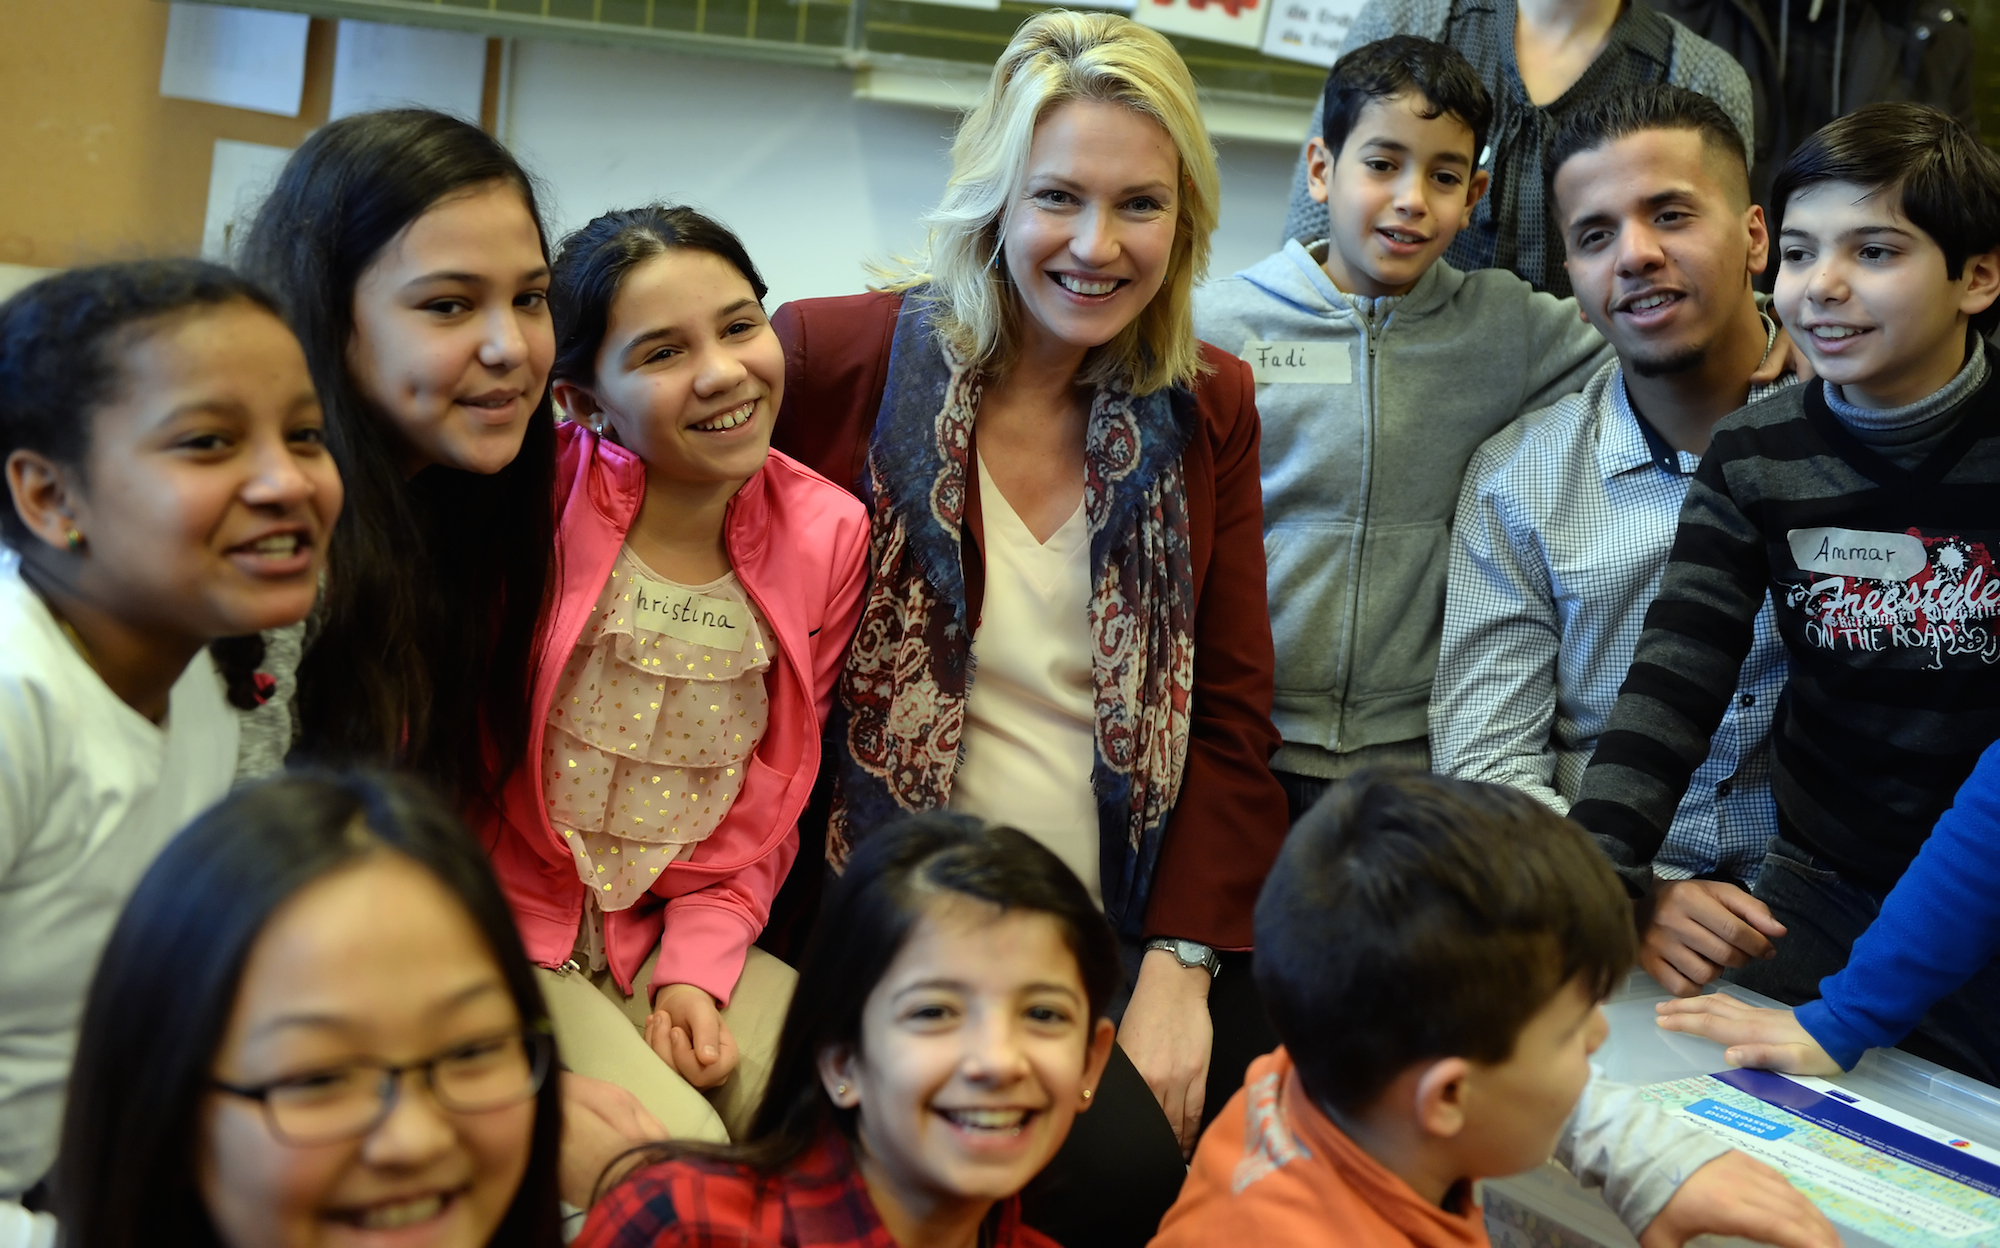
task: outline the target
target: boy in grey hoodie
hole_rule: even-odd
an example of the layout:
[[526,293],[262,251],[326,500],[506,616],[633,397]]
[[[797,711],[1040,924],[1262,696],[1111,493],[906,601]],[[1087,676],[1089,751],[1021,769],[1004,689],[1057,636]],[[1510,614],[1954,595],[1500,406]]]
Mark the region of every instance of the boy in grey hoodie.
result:
[[1308,248],[1298,242],[1196,295],[1196,331],[1201,338],[1241,355],[1254,370],[1262,429],[1262,472],[1271,618],[1277,655],[1274,718],[1284,741],[1272,764],[1298,817],[1330,782],[1372,763],[1428,765],[1427,710],[1440,639],[1453,509],[1467,463],[1477,447],[1518,415],[1578,390],[1613,353],[1571,300],[1556,300],[1506,270],[1458,271],[1439,259],[1488,187],[1477,160],[1493,112],[1488,94],[1465,57],[1448,45],[1397,35],[1356,49],[1335,63],[1324,90],[1324,133],[1309,144],[1310,192],[1328,207],[1328,237]]

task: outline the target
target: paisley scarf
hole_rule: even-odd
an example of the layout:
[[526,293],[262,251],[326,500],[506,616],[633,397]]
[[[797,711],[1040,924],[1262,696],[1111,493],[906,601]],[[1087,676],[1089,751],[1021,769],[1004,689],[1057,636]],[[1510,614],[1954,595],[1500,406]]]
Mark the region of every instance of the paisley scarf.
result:
[[[869,588],[840,687],[832,732],[844,745],[827,851],[837,868],[860,838],[905,813],[945,807],[958,766],[974,657],[961,552],[971,443],[982,378],[930,329],[922,291],[905,297],[893,340],[885,392],[870,443],[866,481],[871,517]],[[1175,389],[1142,396],[1101,385],[1094,396],[1086,433],[1085,515],[1089,526],[1095,727],[1093,784],[1098,810],[1105,911],[1116,928],[1137,934],[1167,820],[1176,800],[1188,752],[1193,679],[1193,590],[1182,454],[1195,418],[1191,395]]]

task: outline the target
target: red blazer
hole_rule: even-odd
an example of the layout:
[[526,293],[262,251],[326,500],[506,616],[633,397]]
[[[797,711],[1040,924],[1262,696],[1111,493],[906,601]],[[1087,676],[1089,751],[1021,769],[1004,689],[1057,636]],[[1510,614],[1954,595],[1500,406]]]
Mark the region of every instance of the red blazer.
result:
[[[1202,428],[1189,442],[1183,461],[1196,606],[1194,688],[1189,754],[1177,803],[1167,827],[1146,913],[1145,933],[1191,939],[1229,950],[1251,947],[1254,902],[1287,831],[1287,806],[1268,763],[1280,740],[1271,720],[1274,655],[1267,605],[1259,456],[1260,428],[1247,364],[1204,343],[1203,359],[1213,370],[1194,387]],[[889,353],[901,296],[872,294],[797,301],[780,307],[772,320],[786,351],[786,390],[772,445],[859,495],[870,439],[887,381]],[[964,546],[968,613],[977,622],[983,597],[983,530],[976,477],[968,473],[966,516],[974,541]]]

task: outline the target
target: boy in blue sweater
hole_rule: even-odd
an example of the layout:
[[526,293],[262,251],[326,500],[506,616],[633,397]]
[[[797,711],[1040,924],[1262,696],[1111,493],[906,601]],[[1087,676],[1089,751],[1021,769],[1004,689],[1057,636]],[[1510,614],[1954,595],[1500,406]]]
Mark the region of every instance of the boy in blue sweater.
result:
[[1493,106],[1476,72],[1458,51],[1431,40],[1400,35],[1358,48],[1335,63],[1324,90],[1324,131],[1309,147],[1311,195],[1327,205],[1327,237],[1308,248],[1293,240],[1278,254],[1197,293],[1196,333],[1250,362],[1258,387],[1270,610],[1277,655],[1274,718],[1284,743],[1272,762],[1297,818],[1330,782],[1372,763],[1428,767],[1427,712],[1441,629],[1452,513],[1467,463],[1476,448],[1516,416],[1580,389],[1612,352],[1571,301],[1541,294],[1504,269],[1461,272],[1440,260],[1488,186],[1476,159],[1486,140]]
[[[1951,1015],[1957,994],[1988,1002],[2000,997],[2000,824],[2000,740],[1986,749],[1971,775],[1853,949],[1845,968],[1820,982],[1821,997],[1794,1010],[1762,1009],[1719,994],[1661,1003],[1661,1027],[1701,1035],[1729,1046],[1725,1057],[1733,1064],[1807,1075],[1830,1075],[1853,1067],[1867,1048],[1897,1045],[1935,1008]],[[1989,1064],[2000,1064],[1998,1053],[1989,1055]]]

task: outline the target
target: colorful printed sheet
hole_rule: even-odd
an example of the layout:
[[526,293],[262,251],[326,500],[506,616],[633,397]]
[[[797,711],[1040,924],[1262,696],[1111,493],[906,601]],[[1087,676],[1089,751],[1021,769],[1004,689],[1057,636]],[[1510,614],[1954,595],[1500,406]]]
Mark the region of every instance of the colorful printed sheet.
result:
[[1895,1248],[2000,1248],[2000,1153],[1818,1079],[1742,1070],[1649,1085],[1641,1094],[1780,1171],[1839,1226]]

